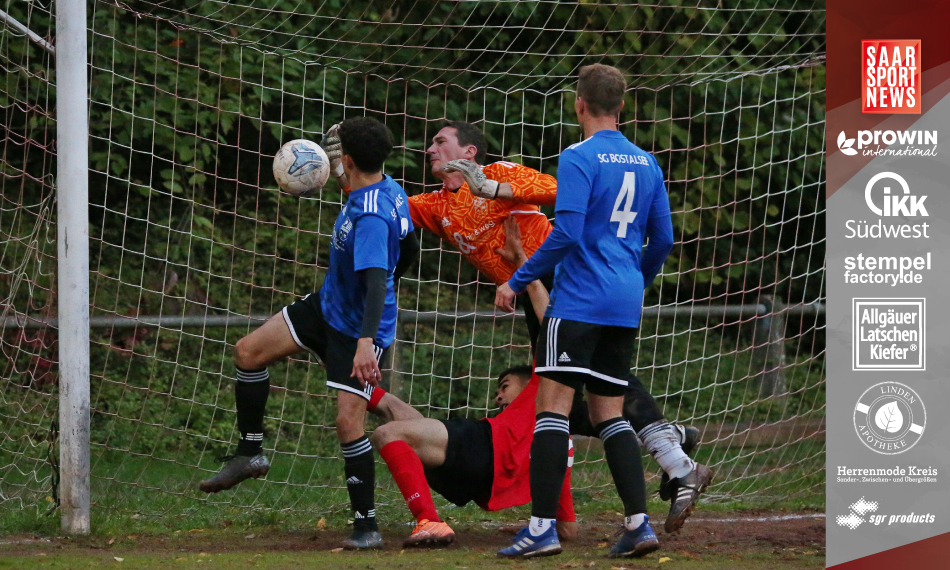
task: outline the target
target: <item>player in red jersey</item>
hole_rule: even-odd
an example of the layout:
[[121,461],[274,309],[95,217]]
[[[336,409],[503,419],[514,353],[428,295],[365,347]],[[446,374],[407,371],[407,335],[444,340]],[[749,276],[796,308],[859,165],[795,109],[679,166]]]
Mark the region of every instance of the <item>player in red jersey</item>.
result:
[[[387,464],[417,524],[403,546],[441,546],[451,543],[455,537],[454,531],[440,519],[433,502],[430,487],[459,507],[473,501],[484,510],[493,511],[530,503],[529,456],[534,425],[535,400],[539,378],[532,374],[532,366],[511,367],[500,374],[495,402],[503,411],[493,418],[437,420],[430,418],[396,421],[380,426],[370,439]],[[570,485],[570,468],[574,460],[571,452],[559,502],[557,521],[558,535],[571,540],[576,534],[576,524]],[[389,412],[388,406],[402,407],[406,405],[390,394],[384,394],[375,406],[376,413],[385,417]]]
[[[529,457],[535,421],[535,402],[539,378],[533,374],[531,365],[509,368],[500,375],[495,401],[502,410],[496,417],[483,420],[465,419],[438,420],[426,418],[394,396],[375,390],[368,409],[385,419],[407,416],[410,409],[418,415],[417,419],[393,421],[377,428],[370,440],[386,462],[418,524],[404,546],[438,546],[451,543],[455,536],[451,528],[438,517],[429,486],[460,507],[472,501],[485,510],[492,511],[525,504],[530,502]],[[568,539],[575,537],[576,525],[570,488],[570,469],[574,456],[570,452],[567,473],[562,488],[557,517],[558,534]],[[547,290],[537,281],[528,286],[528,293],[541,315],[548,302]]]

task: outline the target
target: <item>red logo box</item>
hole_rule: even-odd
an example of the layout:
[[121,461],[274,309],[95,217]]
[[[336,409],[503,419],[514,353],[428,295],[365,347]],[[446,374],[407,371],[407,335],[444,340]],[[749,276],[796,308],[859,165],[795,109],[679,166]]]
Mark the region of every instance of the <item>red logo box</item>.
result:
[[861,91],[861,114],[920,114],[922,91],[920,83],[921,71],[921,40],[862,40],[861,45],[862,74]]

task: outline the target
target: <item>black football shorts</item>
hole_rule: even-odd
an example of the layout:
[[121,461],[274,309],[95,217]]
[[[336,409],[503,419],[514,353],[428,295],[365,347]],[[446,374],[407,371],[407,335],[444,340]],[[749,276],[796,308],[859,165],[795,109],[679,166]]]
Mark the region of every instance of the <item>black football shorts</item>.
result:
[[558,318],[546,317],[541,324],[535,370],[537,374],[578,390],[585,387],[590,393],[609,397],[622,396],[626,391],[637,338],[638,328],[594,324]]
[[426,478],[431,488],[457,506],[463,506],[471,500],[484,508],[490,500],[494,473],[494,461],[491,425],[487,420],[462,419],[441,420],[448,432],[448,438],[445,462],[439,467],[425,469]]
[[[341,333],[328,324],[323,316],[318,293],[313,293],[283,308],[282,313],[285,321],[297,345],[317,355],[326,367],[327,387],[356,394],[369,401],[374,389],[372,385],[363,386],[358,378],[351,377],[353,362],[359,341]],[[377,363],[383,362],[389,348],[383,348],[374,344]]]

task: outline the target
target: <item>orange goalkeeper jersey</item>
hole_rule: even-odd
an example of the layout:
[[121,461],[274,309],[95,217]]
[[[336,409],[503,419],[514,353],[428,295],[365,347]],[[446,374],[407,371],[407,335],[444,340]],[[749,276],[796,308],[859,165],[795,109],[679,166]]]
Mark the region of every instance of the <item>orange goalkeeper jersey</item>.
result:
[[516,268],[502,259],[494,250],[504,246],[505,238],[503,225],[508,215],[515,215],[521,231],[524,251],[529,258],[546,238],[552,228],[545,215],[540,212],[539,205],[552,205],[556,202],[556,178],[525,166],[505,161],[499,161],[483,167],[483,171],[488,179],[511,184],[514,198],[490,200],[473,196],[466,183],[454,193],[444,187],[439,191],[416,195],[409,198],[409,211],[414,225],[429,230],[441,238],[454,244],[469,261],[496,284],[506,283]]

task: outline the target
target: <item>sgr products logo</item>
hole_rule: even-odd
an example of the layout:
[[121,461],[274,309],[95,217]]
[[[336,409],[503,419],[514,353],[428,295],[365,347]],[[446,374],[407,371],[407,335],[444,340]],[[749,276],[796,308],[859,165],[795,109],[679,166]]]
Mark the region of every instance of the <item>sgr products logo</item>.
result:
[[901,383],[889,381],[877,384],[867,389],[860,397],[855,407],[853,419],[857,435],[864,445],[876,453],[887,455],[897,455],[910,449],[921,439],[926,423],[926,411],[923,403],[918,394],[911,388]]
[[910,524],[934,524],[936,516],[930,513],[918,514],[912,512],[905,514],[877,514],[880,506],[877,501],[870,501],[861,496],[859,500],[849,506],[849,514],[836,516],[836,522],[840,526],[855,530],[863,524],[868,523],[875,526],[894,526]]
[[849,138],[845,131],[840,132],[837,139],[838,149],[847,156],[854,156],[860,153],[864,156],[937,156],[938,131],[898,131],[886,130],[858,131],[856,138]]
[[921,40],[863,40],[861,45],[862,53],[862,76],[861,97],[863,114],[921,114]]
[[[872,177],[865,187],[865,199],[870,210],[877,215],[885,217],[898,216],[912,217],[917,216],[929,216],[924,203],[927,197],[911,195],[909,187],[904,178],[894,172],[882,172]],[[892,185],[881,184],[881,190],[877,189],[876,184],[882,180],[887,181],[892,180],[898,183],[901,192],[892,192]]]

